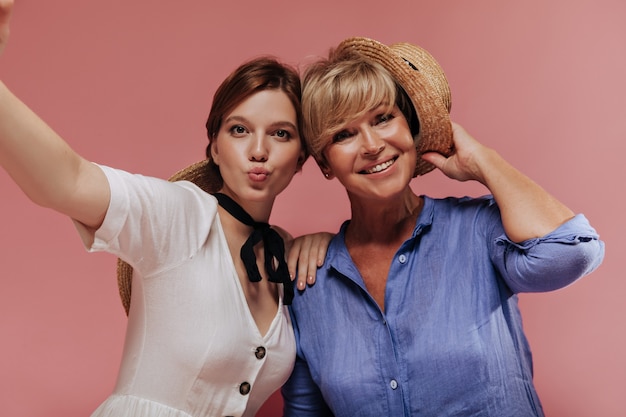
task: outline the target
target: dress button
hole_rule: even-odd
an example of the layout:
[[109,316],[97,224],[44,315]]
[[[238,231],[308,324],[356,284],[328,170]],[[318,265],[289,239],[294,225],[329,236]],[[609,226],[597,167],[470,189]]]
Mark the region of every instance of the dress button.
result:
[[251,389],[251,385],[247,382],[242,382],[239,387],[239,391],[241,395],[248,395]]
[[399,255],[398,259],[400,263],[404,264],[407,260],[407,259],[406,255],[402,254],[400,255]]
[[394,379],[393,378],[390,382],[390,386],[393,390],[397,389],[398,385],[397,381]]
[[259,360],[264,358],[266,354],[266,349],[262,346],[260,346],[255,349],[255,355],[258,360],[259,358]]

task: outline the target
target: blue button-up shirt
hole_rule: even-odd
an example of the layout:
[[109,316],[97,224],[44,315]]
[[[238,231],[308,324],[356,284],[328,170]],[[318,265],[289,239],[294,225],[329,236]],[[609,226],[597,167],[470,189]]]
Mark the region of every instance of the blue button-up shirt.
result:
[[293,374],[283,389],[286,416],[369,416],[373,417],[400,416],[542,416],[543,412],[533,384],[531,352],[523,331],[516,293],[553,290],[567,285],[596,268],[603,258],[604,246],[583,215],[578,215],[544,237],[516,244],[505,237],[498,208],[492,198],[434,200],[427,197],[412,236],[400,246],[392,262],[387,279],[384,313],[369,294],[344,242],[345,223],[330,245],[324,266],[318,270],[316,285],[296,295],[291,310],[298,346],[298,356]]

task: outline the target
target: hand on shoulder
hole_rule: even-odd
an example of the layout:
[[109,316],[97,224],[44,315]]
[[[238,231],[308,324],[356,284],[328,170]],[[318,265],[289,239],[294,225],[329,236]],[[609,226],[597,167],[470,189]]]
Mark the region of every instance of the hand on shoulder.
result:
[[296,288],[301,291],[305,290],[307,285],[311,286],[315,283],[317,268],[323,265],[328,246],[334,235],[327,232],[320,232],[301,236],[289,242],[289,246],[287,256],[287,263],[291,278],[296,280]]

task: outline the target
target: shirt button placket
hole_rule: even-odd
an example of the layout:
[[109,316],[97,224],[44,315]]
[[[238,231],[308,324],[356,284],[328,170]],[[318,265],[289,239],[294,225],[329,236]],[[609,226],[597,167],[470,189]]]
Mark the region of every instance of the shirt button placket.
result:
[[[247,395],[250,393],[251,389],[251,385],[249,382],[245,381],[239,385],[239,393],[243,396]],[[266,356],[267,351],[265,347],[263,346],[259,346],[254,350],[254,354],[257,359],[260,360],[264,359]]]

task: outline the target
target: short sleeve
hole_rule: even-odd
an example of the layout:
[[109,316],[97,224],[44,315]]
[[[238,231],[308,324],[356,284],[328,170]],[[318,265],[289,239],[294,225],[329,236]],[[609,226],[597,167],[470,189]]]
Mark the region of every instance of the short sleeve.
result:
[[111,201],[102,225],[95,233],[93,243],[87,249],[91,251],[104,251],[114,254],[127,262],[145,276],[158,271],[165,265],[174,265],[189,258],[201,247],[209,233],[217,214],[217,203],[215,198],[190,182],[170,182],[162,179],[134,174],[106,167],[102,167],[111,187]]

